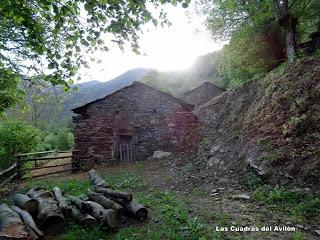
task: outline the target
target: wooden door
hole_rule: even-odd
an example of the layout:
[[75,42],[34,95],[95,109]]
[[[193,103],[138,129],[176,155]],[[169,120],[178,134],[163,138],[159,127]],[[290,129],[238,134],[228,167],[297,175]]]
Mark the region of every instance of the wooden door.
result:
[[115,156],[118,160],[126,162],[130,161],[134,161],[136,158],[136,151],[133,139],[133,137],[129,135],[120,135],[118,136],[117,137],[117,141],[115,145],[114,143],[115,148],[114,150]]

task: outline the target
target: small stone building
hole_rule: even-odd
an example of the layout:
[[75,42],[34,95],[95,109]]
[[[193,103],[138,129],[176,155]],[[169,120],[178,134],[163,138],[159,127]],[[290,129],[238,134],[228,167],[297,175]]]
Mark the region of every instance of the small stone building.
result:
[[183,97],[183,100],[191,104],[193,104],[197,107],[198,107],[206,103],[211,99],[219,95],[225,91],[224,89],[220,88],[209,82],[206,82],[194,89],[185,93]]
[[145,159],[151,155],[155,150],[172,151],[178,151],[191,148],[190,147],[197,138],[193,135],[196,131],[198,120],[196,116],[192,113],[194,106],[163,92],[157,90],[140,82],[135,82],[131,85],[123,88],[105,97],[86,104],[72,110],[76,115],[73,117],[75,141],[75,158],[80,159],[82,164],[89,163],[110,163],[116,161],[128,161]]

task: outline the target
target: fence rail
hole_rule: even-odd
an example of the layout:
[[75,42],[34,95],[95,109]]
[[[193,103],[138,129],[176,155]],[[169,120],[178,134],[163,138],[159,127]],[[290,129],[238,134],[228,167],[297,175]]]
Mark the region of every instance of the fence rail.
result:
[[17,171],[18,165],[19,164],[15,163],[6,169],[0,172],[0,186],[2,186],[7,183],[14,179],[17,175]]
[[[12,165],[6,169],[0,172],[0,187],[7,183],[15,179],[36,178],[60,173],[69,172],[71,173],[79,170],[74,167],[78,164],[72,164],[73,152],[77,150],[71,151],[59,151],[56,150],[52,151],[37,152],[29,153],[25,153],[16,155],[16,162]],[[41,174],[35,174],[33,173],[40,173]],[[70,161],[67,160],[70,159]]]

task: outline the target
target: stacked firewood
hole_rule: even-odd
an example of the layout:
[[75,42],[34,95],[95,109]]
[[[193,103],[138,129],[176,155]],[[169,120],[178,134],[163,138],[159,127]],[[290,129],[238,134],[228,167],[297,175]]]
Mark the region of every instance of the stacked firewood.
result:
[[91,189],[88,189],[85,195],[79,196],[63,195],[61,188],[55,187],[50,191],[39,188],[30,189],[26,194],[17,193],[12,196],[12,201],[14,205],[10,206],[6,204],[0,204],[0,239],[24,239],[28,240],[35,239],[41,239],[46,235],[55,235],[60,233],[64,230],[66,218],[73,218],[76,223],[86,228],[91,228],[99,226],[108,230],[115,230],[118,226],[122,217],[132,217],[141,221],[145,219],[148,215],[148,211],[144,206],[133,200],[132,194],[113,190],[107,184],[94,170],[89,170],[88,175],[92,185]]

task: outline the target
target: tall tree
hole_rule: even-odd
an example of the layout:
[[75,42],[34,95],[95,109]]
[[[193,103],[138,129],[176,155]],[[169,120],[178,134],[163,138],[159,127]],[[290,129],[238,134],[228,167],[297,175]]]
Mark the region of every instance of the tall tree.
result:
[[204,12],[208,14],[208,26],[212,31],[215,37],[222,39],[231,39],[235,34],[239,35],[239,31],[243,34],[250,33],[253,28],[257,29],[267,24],[271,24],[277,22],[284,30],[286,34],[287,56],[289,63],[293,62],[295,58],[297,42],[297,27],[302,16],[307,15],[311,18],[315,18],[319,15],[312,7],[312,3],[318,2],[315,0],[238,0],[200,0],[202,4]]
[[[149,22],[167,24],[166,14],[161,9],[161,4],[170,3],[176,5],[179,1],[183,7],[187,7],[190,0],[124,0],[118,1],[106,0],[9,0],[1,0],[0,5],[0,74],[8,74],[7,82],[25,75],[43,75],[45,80],[50,81],[53,85],[62,84],[68,88],[73,81],[79,67],[88,65],[83,55],[98,50],[107,51],[108,47],[105,43],[105,39],[115,42],[122,48],[125,42],[130,42],[132,49],[138,53],[138,39],[142,24]],[[148,4],[160,10],[153,13],[147,8]],[[7,99],[6,103],[0,107],[6,107],[12,105],[12,99]],[[0,87],[5,87],[11,84],[6,84]]]
[[280,26],[282,26],[286,33],[287,58],[289,63],[293,63],[295,59],[296,52],[297,46],[297,41],[296,37],[297,33],[297,26],[299,22],[299,18],[306,13],[307,9],[312,5],[313,0],[302,0],[298,1],[294,0],[272,0],[275,11],[275,15],[277,19]]
[[30,124],[35,127],[39,127],[45,122],[56,122],[62,107],[63,97],[61,89],[58,87],[54,87],[50,82],[44,81],[39,77],[24,79],[19,86],[24,93],[24,101],[20,101],[15,107],[9,109],[6,114],[9,118],[18,119],[22,119]]

